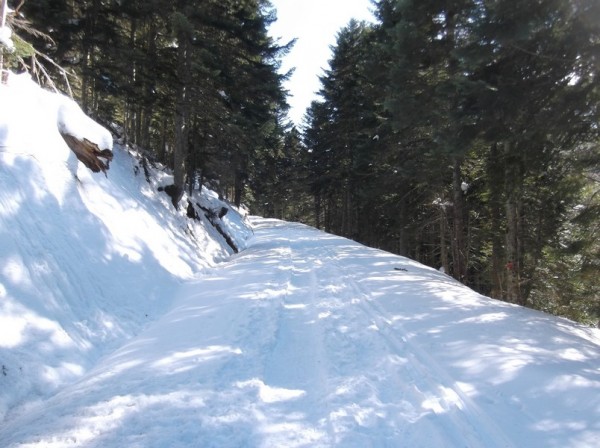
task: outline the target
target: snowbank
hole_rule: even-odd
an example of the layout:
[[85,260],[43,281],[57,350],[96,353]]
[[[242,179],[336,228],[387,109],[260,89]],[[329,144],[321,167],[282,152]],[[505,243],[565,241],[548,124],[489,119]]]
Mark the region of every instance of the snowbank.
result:
[[[79,378],[104,354],[133,336],[170,306],[173,292],[181,283],[232,254],[223,239],[205,220],[191,221],[181,212],[175,212],[166,195],[157,193],[157,188],[170,174],[150,167],[150,183],[141,174],[138,159],[121,147],[117,146],[108,176],[93,174],[79,162],[60,135],[60,131],[97,143],[101,149],[113,149],[111,133],[85,115],[76,103],[63,95],[48,92],[35,85],[28,76],[11,74],[7,84],[0,87],[0,422],[21,404],[44,398],[62,386]],[[238,225],[245,227],[240,216]]]

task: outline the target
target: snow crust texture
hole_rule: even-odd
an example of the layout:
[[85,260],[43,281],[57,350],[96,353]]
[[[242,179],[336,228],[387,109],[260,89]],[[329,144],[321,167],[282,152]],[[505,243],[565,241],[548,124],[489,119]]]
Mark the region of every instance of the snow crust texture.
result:
[[482,297],[440,273],[410,261],[299,225],[255,218],[255,235],[244,252],[182,286],[171,310],[142,333],[105,358],[81,380],[1,429],[0,438],[5,446],[60,447],[72,444],[91,447],[239,447],[329,446],[362,447],[406,446],[411,447],[594,447],[600,440],[600,382],[598,332],[543,314]]

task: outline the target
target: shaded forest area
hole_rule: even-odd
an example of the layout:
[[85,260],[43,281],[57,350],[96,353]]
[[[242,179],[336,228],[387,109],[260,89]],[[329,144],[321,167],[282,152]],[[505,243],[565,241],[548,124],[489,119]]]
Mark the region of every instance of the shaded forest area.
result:
[[594,0],[485,1],[381,0],[376,3],[377,24],[351,23],[339,33],[330,68],[322,77],[321,101],[314,102],[308,112],[304,137],[309,152],[304,161],[314,200],[314,223],[367,244],[387,249],[443,270],[469,286],[492,297],[596,323],[600,314],[600,221],[598,125],[600,50],[600,3]]
[[128,1],[39,0],[23,2],[11,25],[26,39],[16,42],[17,51],[4,56],[11,70],[35,69],[65,91],[72,90],[87,112],[115,130],[126,142],[148,150],[148,156],[174,168],[177,191],[208,183],[230,201],[247,204],[254,213],[304,222],[363,243],[410,257],[439,269],[486,295],[591,323],[600,322],[600,160],[599,141],[600,3],[596,0],[374,0],[375,23],[352,22],[339,32],[329,68],[322,76],[321,98],[310,106],[300,130],[286,122],[286,94],[279,62],[293,43],[274,42],[267,31],[276,14],[268,0]]

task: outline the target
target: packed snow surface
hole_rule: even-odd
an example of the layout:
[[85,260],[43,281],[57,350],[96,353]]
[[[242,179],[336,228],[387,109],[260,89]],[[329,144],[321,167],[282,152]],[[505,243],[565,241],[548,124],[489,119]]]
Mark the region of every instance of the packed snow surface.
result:
[[255,219],[255,235],[244,252],[178,288],[172,308],[146,330],[103,359],[79,381],[15,419],[0,431],[2,446],[61,447],[72,443],[90,447],[289,446],[524,447],[592,447],[600,444],[600,349],[596,332],[550,316],[482,297],[442,274],[411,261],[306,227],[272,220]]
[[[231,207],[221,223],[243,250],[235,256],[206,220],[193,221],[172,207],[167,196],[156,188],[171,181],[168,173],[153,168],[147,181],[136,158],[118,146],[107,177],[93,174],[74,161],[57,131],[60,101],[29,86],[18,96],[13,88],[0,87],[0,447],[154,447],[158,448],[195,447],[600,447],[600,331],[479,295],[444,274],[412,261],[301,225],[254,217],[249,224]],[[213,210],[227,205],[206,189],[190,200]],[[74,126],[80,135],[102,139],[103,133],[79,120]]]

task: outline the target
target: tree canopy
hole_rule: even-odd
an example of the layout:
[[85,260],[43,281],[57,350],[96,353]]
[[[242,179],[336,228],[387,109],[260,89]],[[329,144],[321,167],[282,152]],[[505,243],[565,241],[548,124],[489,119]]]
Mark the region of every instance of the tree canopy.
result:
[[91,1],[43,0],[24,4],[22,12],[36,27],[51,38],[50,43],[35,38],[35,46],[43,49],[48,56],[75,75],[75,93],[87,112],[119,132],[127,143],[148,150],[152,156],[174,168],[174,183],[179,192],[194,184],[194,179],[212,181],[215,188],[239,205],[242,201],[251,172],[253,159],[261,152],[270,151],[279,131],[278,123],[287,106],[282,83],[286,76],[279,72],[279,60],[289,49],[289,45],[276,43],[268,34],[268,26],[275,18],[275,12],[267,0],[137,1]]
[[321,101],[313,103],[306,116],[305,144],[313,162],[307,166],[310,190],[316,204],[311,222],[336,233],[403,254],[440,269],[480,291],[497,298],[585,319],[599,318],[599,282],[586,274],[592,266],[598,267],[597,237],[598,223],[598,61],[600,38],[600,6],[593,0],[488,1],[468,0],[438,1],[382,0],[374,2],[377,22],[371,25],[352,22],[339,33],[329,70],[322,77]]

